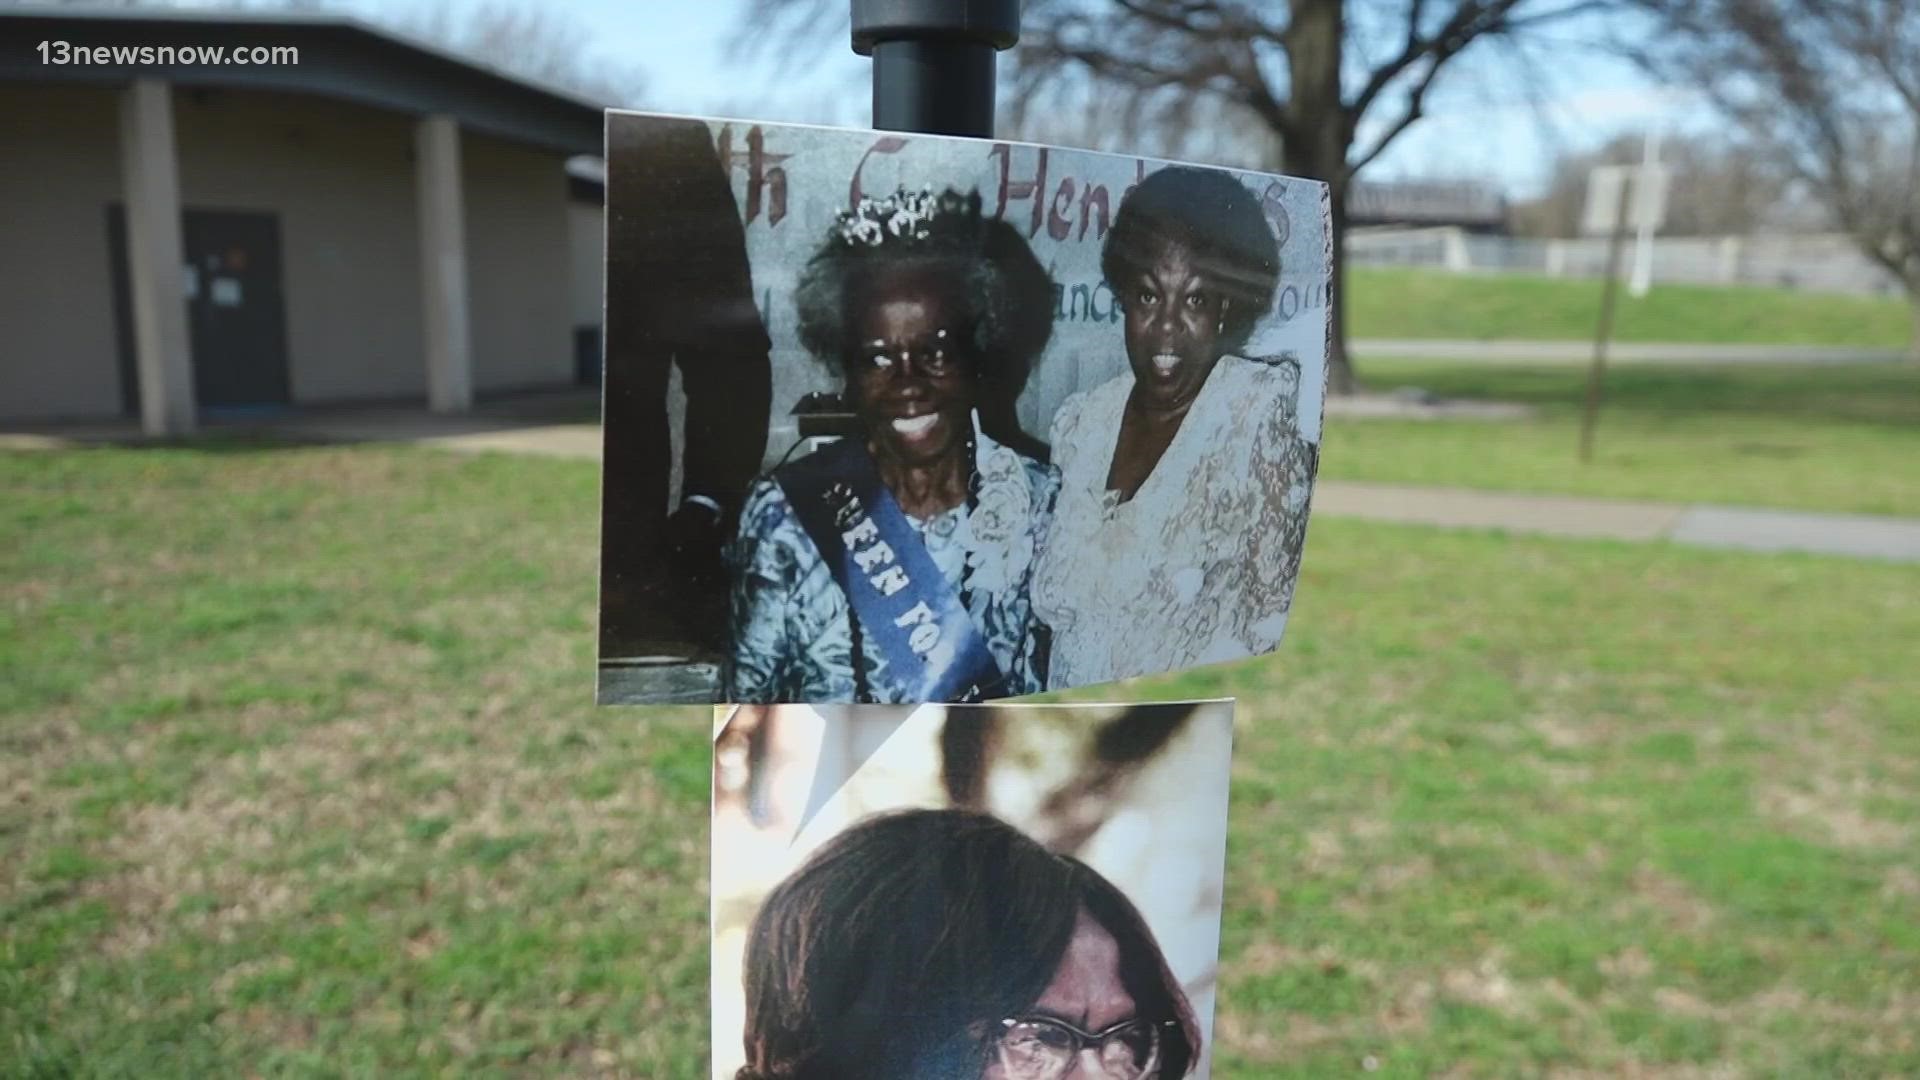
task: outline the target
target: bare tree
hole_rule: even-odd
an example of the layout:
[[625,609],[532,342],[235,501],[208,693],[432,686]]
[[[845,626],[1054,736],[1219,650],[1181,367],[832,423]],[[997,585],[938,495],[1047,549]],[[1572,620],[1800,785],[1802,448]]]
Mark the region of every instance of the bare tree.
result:
[[[1663,234],[1700,236],[1746,234],[1784,222],[1791,178],[1774,153],[1749,141],[1708,136],[1670,137],[1662,141],[1659,158],[1671,177]],[[1643,158],[1643,135],[1625,132],[1595,149],[1561,155],[1553,164],[1546,189],[1538,197],[1512,206],[1510,225],[1516,234],[1530,236],[1565,237],[1577,235],[1591,171],[1601,165],[1637,165]]]
[[[1344,262],[1345,200],[1354,176],[1422,118],[1441,75],[1487,43],[1504,42],[1511,57],[1528,36],[1554,23],[1614,5],[1610,0],[1026,0],[1020,49],[1011,68],[1014,114],[1024,128],[1059,103],[1118,112],[1125,121],[1110,128],[1137,142],[1144,132],[1170,133],[1177,150],[1204,150],[1223,133],[1258,155],[1245,163],[1325,181],[1333,191],[1335,241],[1334,337],[1330,345],[1330,380],[1334,392],[1350,392],[1355,382],[1345,349]],[[755,41],[767,42],[832,31],[845,41],[847,0],[753,0],[746,17]]]
[[631,106],[639,102],[647,80],[637,67],[595,59],[593,37],[586,27],[554,8],[510,0],[496,0],[470,8],[456,8],[445,1],[399,29],[512,74],[553,86],[611,106]]
[[1659,20],[1659,31],[1630,51],[1657,74],[1697,85],[1757,142],[1774,148],[1780,160],[1825,206],[1862,251],[1903,283],[1915,314],[1911,356],[1920,363],[1920,0],[1636,0]]

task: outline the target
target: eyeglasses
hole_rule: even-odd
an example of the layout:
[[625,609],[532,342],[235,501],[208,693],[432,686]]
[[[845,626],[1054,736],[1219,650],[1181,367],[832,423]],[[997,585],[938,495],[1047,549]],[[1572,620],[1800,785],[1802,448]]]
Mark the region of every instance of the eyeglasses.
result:
[[884,340],[872,341],[856,348],[849,356],[851,371],[862,377],[902,373],[907,364],[924,377],[941,378],[960,371],[967,360],[965,352],[947,330],[940,329],[930,336],[915,342],[891,346]]
[[1111,1080],[1146,1080],[1158,1074],[1161,1028],[1171,1026],[1171,1022],[1154,1022],[1138,1019],[1128,1020],[1092,1034],[1053,1018],[1027,1017],[1003,1019],[998,1051],[1001,1067],[1008,1080],[1061,1080],[1086,1051],[1092,1050],[1099,1072],[1087,1075],[1103,1076]]

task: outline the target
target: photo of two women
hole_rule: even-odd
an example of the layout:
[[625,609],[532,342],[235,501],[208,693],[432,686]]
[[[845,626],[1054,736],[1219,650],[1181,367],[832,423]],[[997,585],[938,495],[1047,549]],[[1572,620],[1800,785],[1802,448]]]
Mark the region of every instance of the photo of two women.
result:
[[[1008,181],[1018,148],[923,136],[891,141],[885,169],[873,165],[873,133],[755,126],[749,155],[737,126],[610,113],[606,453],[601,700],[849,703],[972,702],[1091,684],[1264,654],[1280,642],[1300,566],[1316,460],[1326,311],[1301,304],[1326,282],[1322,190],[1303,181],[1041,148],[1029,194]],[[645,377],[645,412],[626,406]],[[663,392],[676,365],[679,401]],[[620,154],[622,124],[635,151]]]

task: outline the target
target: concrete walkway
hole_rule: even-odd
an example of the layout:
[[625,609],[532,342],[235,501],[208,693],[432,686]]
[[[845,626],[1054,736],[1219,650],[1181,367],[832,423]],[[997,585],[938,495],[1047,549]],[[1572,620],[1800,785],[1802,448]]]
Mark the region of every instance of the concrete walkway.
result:
[[[1693,546],[1771,552],[1792,551],[1920,563],[1920,519],[1791,511],[1329,480],[1317,483],[1312,504],[1314,515],[1451,528],[1492,529],[1522,534],[1635,541],[1666,541]],[[439,416],[414,408],[347,409],[305,412],[271,421],[209,425],[208,431],[250,431],[323,442],[399,442],[463,452],[499,451],[597,461],[602,447],[595,403],[590,394],[562,394],[499,403],[459,417]],[[136,429],[109,427],[0,435],[0,448],[28,449],[139,440]]]
[[[1894,363],[1905,359],[1905,350],[1801,345],[1616,342],[1609,344],[1608,357],[1613,361],[1695,364],[1748,364]],[[1437,340],[1361,339],[1352,342],[1353,353],[1363,361],[1368,357],[1472,361],[1588,362],[1592,358],[1593,341]]]
[[[1646,541],[1665,540],[1694,546],[1765,551],[1798,551],[1867,558],[1920,562],[1920,519],[1782,511],[1645,501],[1495,492],[1473,489],[1325,481],[1316,484],[1313,511],[1322,515],[1455,528],[1497,529],[1522,534]],[[601,448],[598,425],[582,423],[511,427],[495,417],[437,418],[416,412],[383,416],[344,416],[332,421],[315,417],[304,424],[308,433],[327,439],[411,441],[457,451],[492,450],[597,459]]]
[[1313,514],[1440,527],[1492,529],[1524,534],[1644,541],[1664,540],[1692,546],[1771,552],[1791,551],[1920,563],[1920,519],[1757,509],[1698,504],[1495,492],[1473,489],[1323,480],[1315,486]]
[[[595,390],[565,389],[480,402],[469,414],[440,415],[410,404],[306,407],[279,414],[259,414],[237,417],[203,416],[198,436],[260,436],[284,440],[335,443],[379,442],[424,444],[454,451],[496,451],[597,460],[601,448],[599,395]],[[0,433],[0,449],[48,449],[107,444],[139,444],[145,441],[136,421],[124,420],[84,424],[25,425]]]

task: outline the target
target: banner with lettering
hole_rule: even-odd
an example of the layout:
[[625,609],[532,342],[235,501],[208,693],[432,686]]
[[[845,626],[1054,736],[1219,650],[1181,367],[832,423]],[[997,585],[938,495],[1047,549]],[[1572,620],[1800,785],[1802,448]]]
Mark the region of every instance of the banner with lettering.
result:
[[[821,240],[822,226],[866,196],[934,184],[981,192],[986,212],[1015,224],[1051,277],[1054,334],[1020,399],[1020,420],[1044,437],[1047,421],[1069,394],[1122,374],[1126,359],[1118,344],[1119,303],[1100,270],[1100,251],[1118,205],[1129,189],[1165,162],[1021,143],[737,122],[709,121],[742,216],[754,274],[755,298],[774,343],[774,432],[767,449],[769,465],[798,437],[793,417],[776,415],[810,392],[832,390],[832,378],[806,359],[795,334],[792,292],[798,274]],[[1256,354],[1291,354],[1303,365],[1302,436],[1318,443],[1329,282],[1323,184],[1267,174],[1234,173],[1256,196],[1280,243],[1281,279],[1270,314],[1259,323],[1247,349]]]

